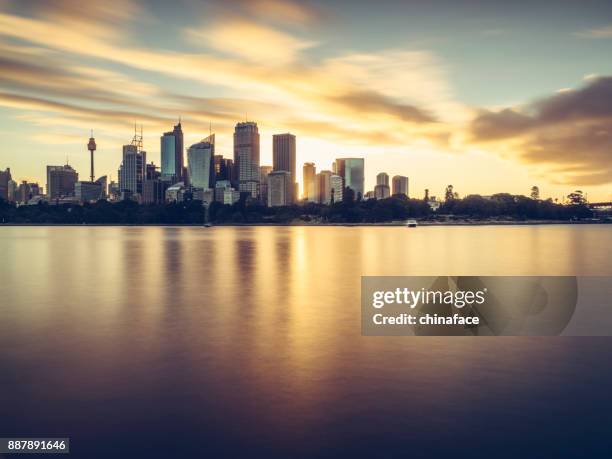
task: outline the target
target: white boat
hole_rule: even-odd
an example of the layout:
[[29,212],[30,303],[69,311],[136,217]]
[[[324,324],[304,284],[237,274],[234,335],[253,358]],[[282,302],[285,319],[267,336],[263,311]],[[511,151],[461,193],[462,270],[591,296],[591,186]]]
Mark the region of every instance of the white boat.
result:
[[406,222],[406,226],[410,228],[418,227],[417,226],[417,221],[413,219],[411,220],[407,220]]

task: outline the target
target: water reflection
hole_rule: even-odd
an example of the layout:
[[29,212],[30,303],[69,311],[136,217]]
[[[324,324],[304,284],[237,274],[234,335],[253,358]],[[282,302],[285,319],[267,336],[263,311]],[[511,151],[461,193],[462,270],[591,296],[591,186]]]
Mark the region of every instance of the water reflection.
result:
[[[497,430],[478,440],[480,445],[507,445],[506,436],[511,434],[548,448],[550,454],[563,449],[559,429],[580,432],[584,425],[594,425],[612,406],[607,394],[612,372],[600,363],[610,357],[609,341],[593,339],[439,338],[361,337],[359,291],[360,275],[612,275],[612,233],[606,226],[548,226],[540,227],[417,228],[239,227],[198,228],[162,227],[140,228],[0,228],[0,315],[0,430],[7,435],[71,435],[76,457],[109,457],[119,444],[135,456],[189,457],[206,452],[232,456],[307,456],[323,452],[370,456],[383,447],[406,454],[407,438],[413,450],[446,453],[467,436],[496,424]],[[542,427],[535,434],[524,427],[525,415]],[[96,443],[102,435],[108,435],[107,447]],[[97,444],[97,452],[79,453]]]

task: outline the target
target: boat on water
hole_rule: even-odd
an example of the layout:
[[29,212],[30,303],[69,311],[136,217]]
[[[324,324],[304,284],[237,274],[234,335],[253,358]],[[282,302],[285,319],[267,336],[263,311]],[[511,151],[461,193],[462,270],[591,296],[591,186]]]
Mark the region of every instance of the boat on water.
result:
[[406,222],[406,226],[410,228],[418,227],[417,226],[417,221],[413,219],[411,220],[407,220]]

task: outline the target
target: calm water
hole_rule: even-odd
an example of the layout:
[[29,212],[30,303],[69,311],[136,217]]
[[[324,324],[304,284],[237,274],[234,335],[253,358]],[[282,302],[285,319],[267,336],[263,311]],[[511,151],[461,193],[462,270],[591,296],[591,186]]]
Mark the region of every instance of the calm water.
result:
[[478,457],[610,457],[612,442],[612,341],[608,338],[460,338],[360,337],[360,275],[612,275],[612,226],[433,227],[425,228],[279,227],[207,228],[153,227],[2,227],[0,236],[0,436],[71,436],[72,457],[300,457],[304,456],[433,457],[437,454]]

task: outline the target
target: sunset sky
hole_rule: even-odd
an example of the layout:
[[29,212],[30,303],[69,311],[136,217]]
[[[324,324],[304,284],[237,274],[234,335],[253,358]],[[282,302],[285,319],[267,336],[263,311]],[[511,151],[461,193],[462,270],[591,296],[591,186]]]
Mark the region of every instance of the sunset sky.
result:
[[86,144],[92,128],[97,141],[96,175],[109,175],[116,180],[122,145],[131,141],[134,123],[142,124],[148,160],[159,164],[160,135],[182,117],[186,147],[208,135],[210,122],[217,138],[217,153],[231,158],[233,125],[246,118],[257,122],[262,137],[261,164],[272,164],[271,135],[289,131],[297,136],[299,180],[303,161],[315,161],[318,170],[329,169],[335,157],[365,156],[367,189],[373,189],[377,172],[410,176],[410,197],[422,197],[425,187],[440,197],[446,184],[453,184],[459,194],[509,192],[528,195],[531,185],[539,185],[543,197],[561,198],[576,188],[584,190],[590,200],[612,200],[612,2],[356,1],[320,1],[258,0],[214,1],[176,0],[170,1],[0,0],[0,170],[10,166],[15,180],[29,179],[45,186],[45,165],[71,163],[85,181],[90,172]]

